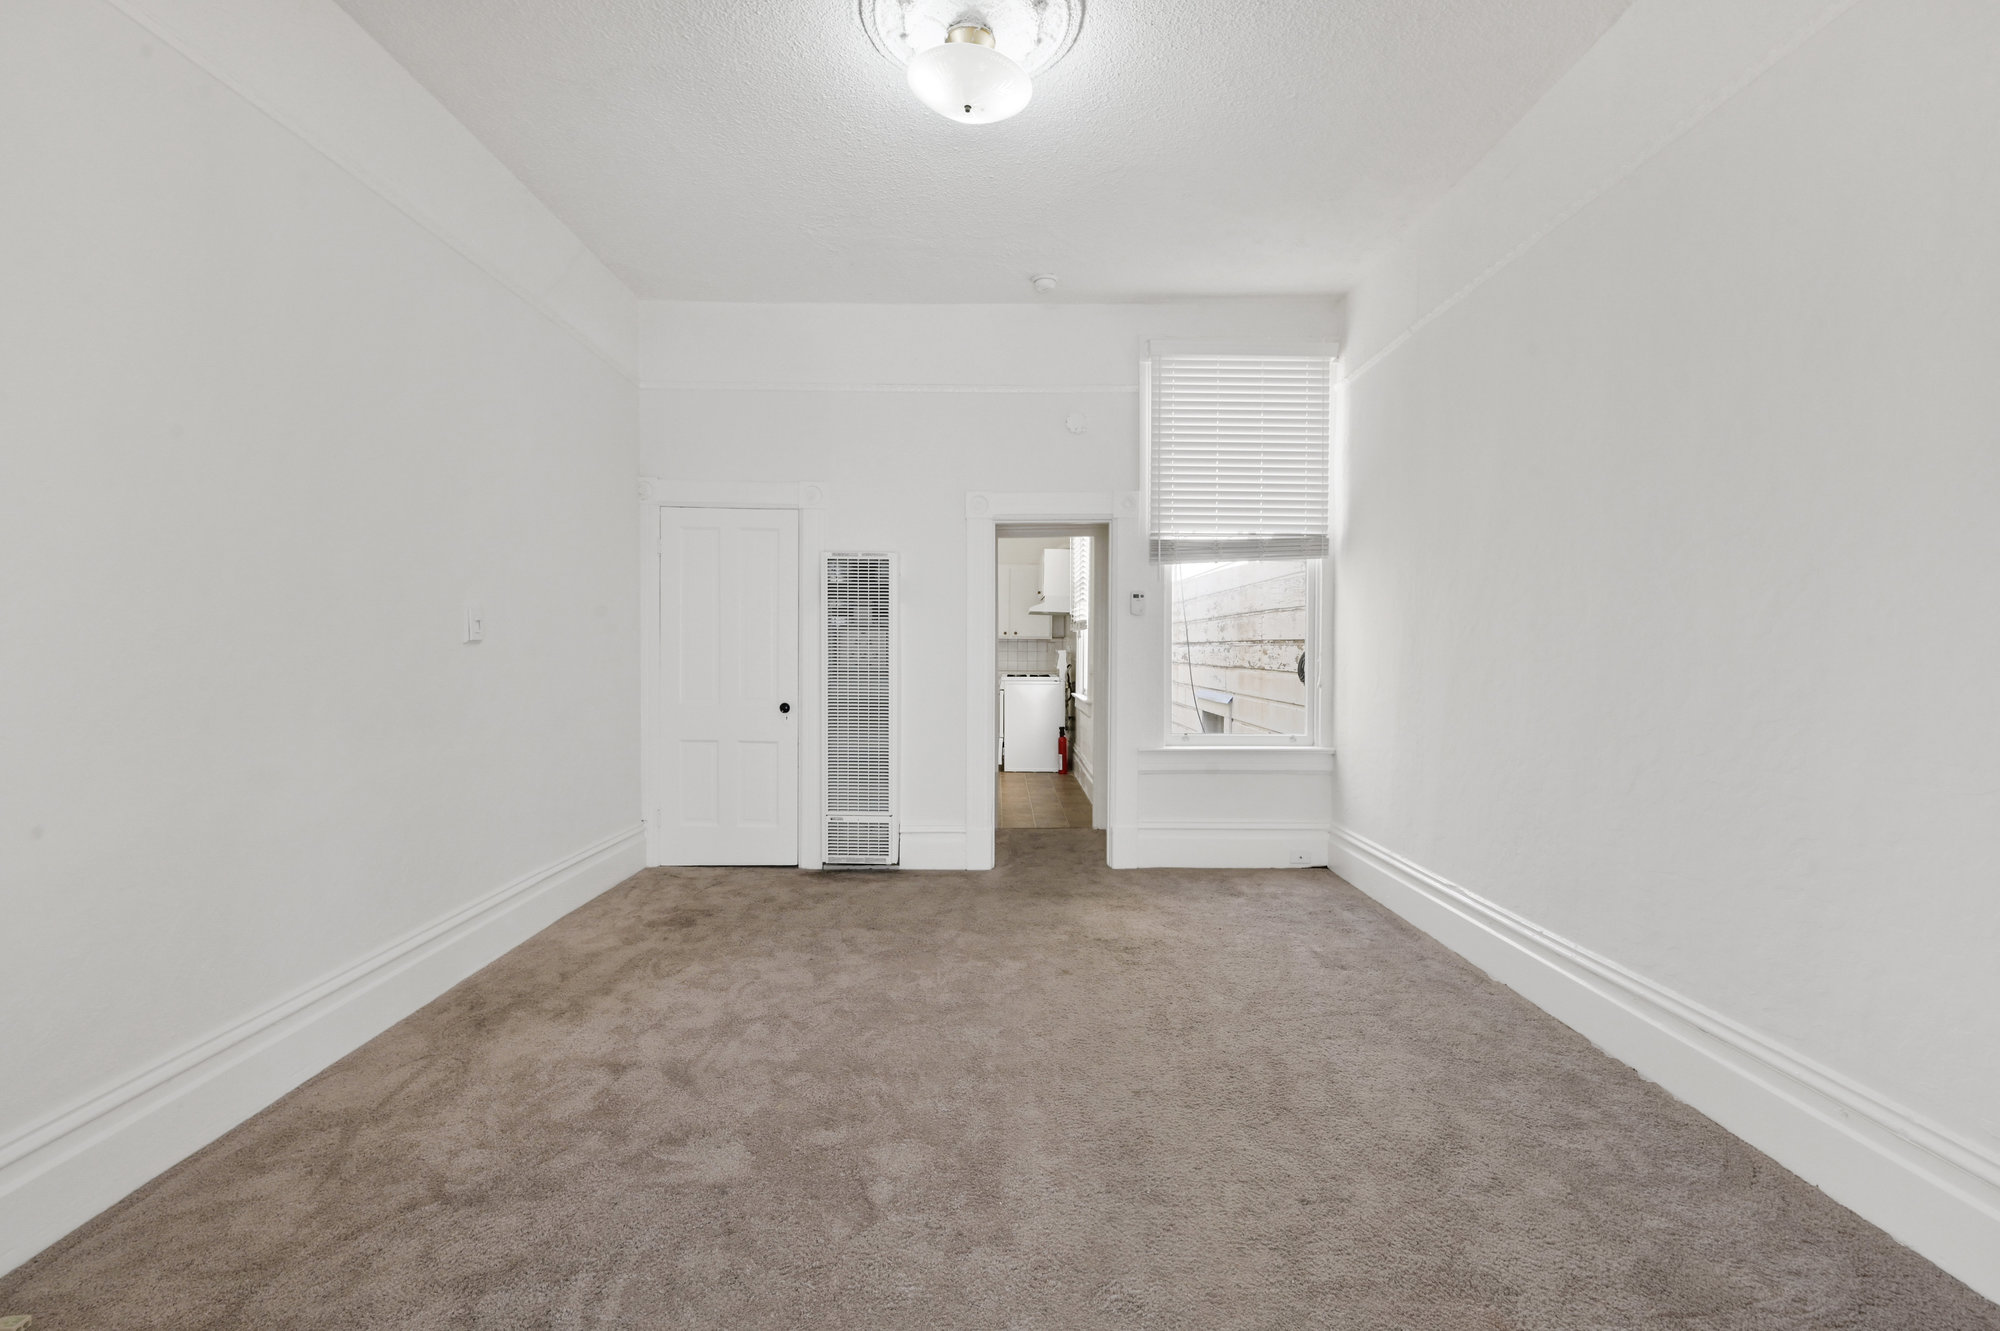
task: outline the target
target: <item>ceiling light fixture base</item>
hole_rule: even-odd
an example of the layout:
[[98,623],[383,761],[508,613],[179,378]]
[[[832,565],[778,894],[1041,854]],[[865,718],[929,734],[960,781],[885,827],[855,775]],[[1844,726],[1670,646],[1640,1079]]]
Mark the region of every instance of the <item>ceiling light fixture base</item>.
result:
[[1070,51],[1083,24],[1085,0],[859,0],[858,12],[862,27],[880,54],[906,68],[917,55],[953,40],[953,29],[984,29],[988,40],[970,42],[998,51],[1033,78],[1049,70]]

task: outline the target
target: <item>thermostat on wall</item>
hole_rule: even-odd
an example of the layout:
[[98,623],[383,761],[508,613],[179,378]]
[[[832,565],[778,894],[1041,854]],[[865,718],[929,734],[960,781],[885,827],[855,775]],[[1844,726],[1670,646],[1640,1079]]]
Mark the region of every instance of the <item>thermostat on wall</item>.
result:
[[1143,616],[1145,607],[1145,594],[1141,592],[1132,592],[1130,596],[1129,605],[1130,613],[1135,616]]

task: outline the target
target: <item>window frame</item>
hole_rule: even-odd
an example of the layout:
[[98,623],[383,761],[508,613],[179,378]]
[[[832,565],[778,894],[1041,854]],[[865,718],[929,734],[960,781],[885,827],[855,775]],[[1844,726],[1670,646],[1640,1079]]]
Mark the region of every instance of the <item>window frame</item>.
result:
[[1307,672],[1305,729],[1301,734],[1285,735],[1227,733],[1182,734],[1173,726],[1173,691],[1174,687],[1172,565],[1155,565],[1161,626],[1154,637],[1161,660],[1162,708],[1159,719],[1165,748],[1236,748],[1291,749],[1321,747],[1324,687],[1323,652],[1323,601],[1328,557],[1305,560],[1307,576],[1305,644]]
[[[1163,750],[1324,750],[1330,702],[1326,684],[1331,660],[1326,594],[1335,550],[1331,545],[1326,556],[1307,559],[1306,684],[1307,723],[1299,735],[1178,734],[1173,726],[1172,564],[1153,564],[1153,598],[1160,607],[1159,627],[1150,633],[1160,662],[1161,705],[1154,722]],[[1326,359],[1332,419],[1328,437],[1329,505],[1336,506],[1340,484],[1338,468],[1341,401],[1340,344],[1330,341],[1237,341],[1149,339],[1140,366],[1141,514],[1151,514],[1154,359],[1163,356],[1189,355],[1300,356]]]

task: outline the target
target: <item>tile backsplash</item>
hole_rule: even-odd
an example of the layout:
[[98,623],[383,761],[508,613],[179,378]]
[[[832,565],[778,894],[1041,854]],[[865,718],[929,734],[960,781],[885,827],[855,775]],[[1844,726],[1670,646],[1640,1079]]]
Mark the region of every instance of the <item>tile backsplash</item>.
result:
[[997,639],[997,668],[1001,673],[1016,672],[1049,673],[1054,671],[1056,664],[1056,652],[1063,644],[1062,640],[1039,639],[1009,639]]

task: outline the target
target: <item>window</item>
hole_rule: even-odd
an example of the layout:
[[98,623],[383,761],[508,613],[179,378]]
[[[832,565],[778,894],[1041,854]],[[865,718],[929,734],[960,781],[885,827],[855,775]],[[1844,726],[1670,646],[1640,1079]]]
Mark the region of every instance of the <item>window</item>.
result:
[[1310,634],[1314,560],[1174,564],[1167,568],[1170,629],[1170,738],[1178,740],[1197,735],[1305,737],[1312,721],[1304,668]]
[[1090,632],[1089,628],[1091,539],[1087,536],[1073,536],[1069,542],[1071,593],[1070,631],[1074,646],[1074,696],[1081,701],[1089,701]]
[[1165,571],[1169,674],[1167,732],[1170,743],[1295,744],[1313,740],[1317,673],[1312,663],[1320,569],[1329,548],[1327,512],[1330,474],[1331,366],[1329,355],[1205,352],[1153,356],[1147,378],[1147,466],[1151,559]]

